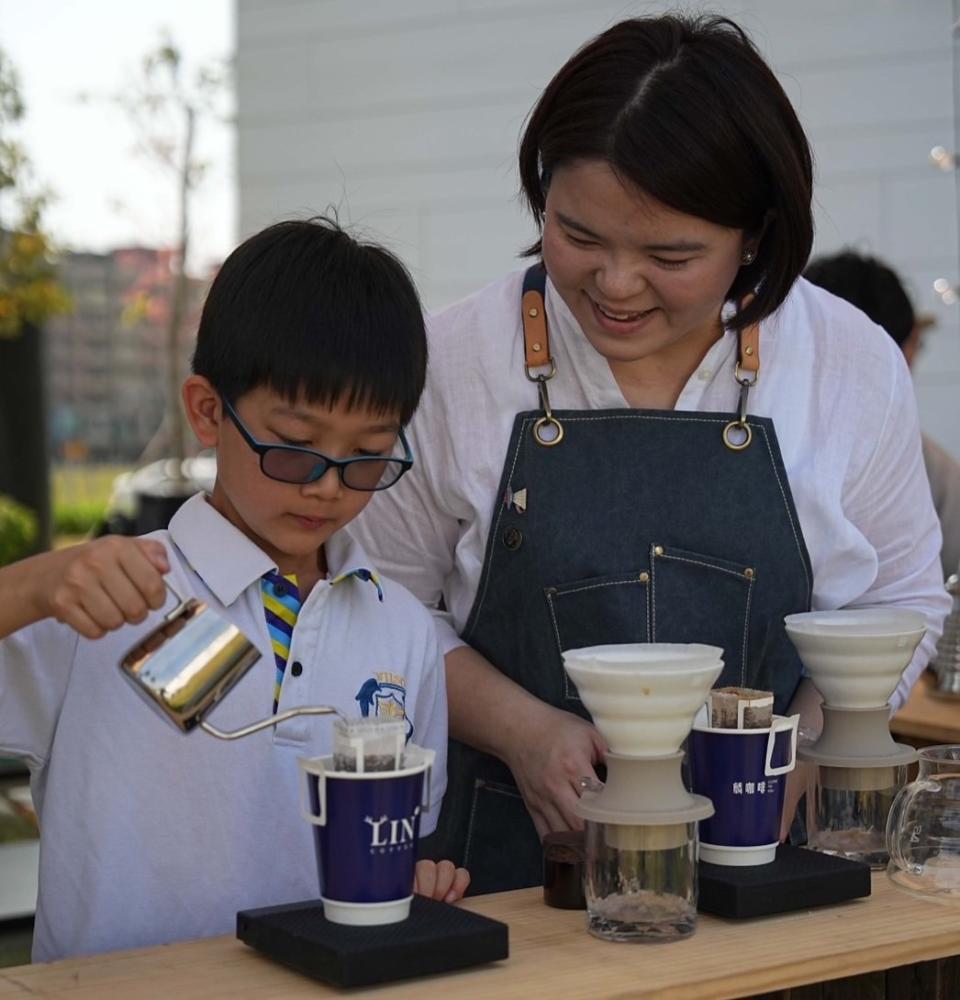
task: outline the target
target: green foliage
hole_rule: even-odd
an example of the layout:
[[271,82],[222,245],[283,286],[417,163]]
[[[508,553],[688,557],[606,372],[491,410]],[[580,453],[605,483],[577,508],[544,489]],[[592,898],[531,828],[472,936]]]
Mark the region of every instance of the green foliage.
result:
[[7,496],[0,495],[0,566],[14,562],[30,554],[38,536],[38,524],[36,516],[32,511]]
[[[0,49],[0,194],[5,211],[0,221],[0,337],[16,337],[26,324],[40,325],[48,316],[69,311],[71,301],[57,281],[50,242],[42,227],[41,217],[48,195],[31,187],[29,160],[21,145],[11,135],[11,131],[22,118],[25,110],[19,91],[19,82],[15,69]],[[12,212],[6,212],[7,202],[12,202]]]
[[102,521],[106,511],[106,503],[94,501],[77,501],[69,503],[56,503],[53,512],[53,530],[56,535],[67,535],[71,536],[86,535]]

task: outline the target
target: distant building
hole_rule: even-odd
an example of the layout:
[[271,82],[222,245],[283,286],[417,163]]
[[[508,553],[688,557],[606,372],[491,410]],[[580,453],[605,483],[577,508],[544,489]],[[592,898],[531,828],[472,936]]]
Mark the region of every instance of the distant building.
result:
[[[73,299],[73,313],[51,319],[46,325],[46,359],[51,453],[54,459],[130,462],[135,461],[160,428],[164,411],[167,364],[166,341],[172,280],[171,249],[123,248],[106,253],[66,253],[59,262],[59,278]],[[182,328],[180,367],[185,373],[192,350],[199,312],[207,282],[190,278],[187,314]]]

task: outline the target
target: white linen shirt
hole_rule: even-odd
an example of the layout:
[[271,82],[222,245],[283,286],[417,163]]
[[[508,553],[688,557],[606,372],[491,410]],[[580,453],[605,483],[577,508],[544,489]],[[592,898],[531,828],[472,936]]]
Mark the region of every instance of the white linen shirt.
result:
[[[760,324],[760,380],[749,396],[749,413],[773,418],[813,570],[813,609],[887,605],[917,609],[927,616],[928,630],[894,696],[895,707],[902,703],[930,657],[949,606],[939,567],[940,531],[922,461],[915,399],[905,361],[890,337],[849,304],[800,279],[778,311]],[[520,308],[523,271],[515,272],[429,319],[430,364],[425,395],[408,432],[416,462],[412,470],[394,489],[377,495],[351,529],[382,566],[435,611],[444,653],[457,647],[475,598],[515,413],[539,408],[536,386],[525,377]],[[591,345],[549,279],[545,303],[556,374],[548,385],[554,410],[629,407],[605,359]],[[733,376],[738,336],[729,329],[709,350],[677,398],[676,410],[734,412],[740,391]]]
[[[156,611],[145,624],[125,627],[94,642],[49,619],[0,641],[0,752],[27,760],[41,827],[40,880],[33,957],[41,960],[234,932],[237,910],[319,897],[312,827],[300,816],[297,757],[331,753],[333,716],[301,716],[234,742],[221,741],[197,729],[184,735],[150,706],[121,674],[117,664],[130,647],[161,619]],[[445,781],[447,722],[442,660],[433,622],[420,603],[401,587],[384,578],[382,604],[373,583],[352,577],[335,584],[318,581],[303,604],[294,630],[288,664],[302,663],[300,677],[286,669],[278,710],[309,705],[334,705],[346,716],[360,716],[356,695],[369,678],[384,679],[394,700],[404,688],[406,716],[413,727],[410,741],[436,750],[432,808],[421,818],[421,835],[434,830]],[[166,543],[170,558],[169,582],[180,595],[197,597],[237,626],[258,646],[262,657],[210,714],[210,723],[229,731],[272,714],[275,669],[261,595],[260,577],[276,564],[198,494],[178,511],[167,530],[148,536]],[[341,531],[325,547],[331,578],[359,567],[373,568],[363,550]]]

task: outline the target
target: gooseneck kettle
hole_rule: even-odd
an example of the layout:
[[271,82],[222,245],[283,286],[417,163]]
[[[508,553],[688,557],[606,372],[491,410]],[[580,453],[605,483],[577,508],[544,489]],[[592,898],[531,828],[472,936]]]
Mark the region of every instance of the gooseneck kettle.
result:
[[258,649],[237,627],[209,608],[205,602],[195,598],[182,599],[168,582],[167,586],[179,603],[164,617],[160,624],[134,645],[121,660],[120,669],[140,694],[181,731],[188,732],[197,727],[220,739],[235,740],[299,715],[341,714],[329,705],[299,707],[270,716],[237,730],[225,732],[206,722],[205,717],[261,656]]

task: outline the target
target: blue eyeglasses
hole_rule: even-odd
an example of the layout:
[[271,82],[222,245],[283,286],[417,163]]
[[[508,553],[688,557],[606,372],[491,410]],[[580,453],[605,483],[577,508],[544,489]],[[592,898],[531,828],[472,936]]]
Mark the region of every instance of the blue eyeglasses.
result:
[[330,468],[336,468],[342,485],[350,489],[369,492],[383,490],[393,486],[412,466],[414,457],[402,428],[399,434],[399,441],[404,451],[403,458],[374,455],[339,459],[331,458],[313,450],[293,445],[268,444],[257,441],[245,426],[229,401],[224,398],[222,402],[225,410],[250,448],[260,456],[260,469],[267,477],[281,482],[301,485],[315,482],[323,477]]

